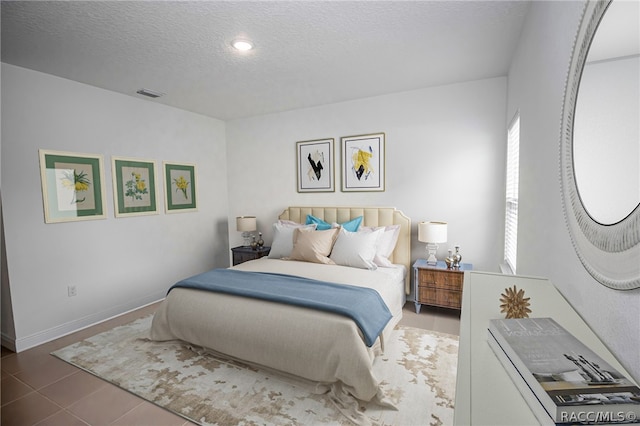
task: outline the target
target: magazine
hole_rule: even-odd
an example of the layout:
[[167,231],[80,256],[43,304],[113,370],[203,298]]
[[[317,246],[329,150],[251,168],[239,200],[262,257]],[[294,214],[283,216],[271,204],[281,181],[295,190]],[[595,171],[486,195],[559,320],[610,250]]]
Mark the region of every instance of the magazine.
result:
[[[514,368],[505,368],[535,413],[540,411],[532,405],[541,404],[551,421],[556,424],[569,423],[600,424],[640,422],[640,388],[606,362],[551,318],[490,319],[489,330],[489,343],[503,365],[509,361]],[[514,377],[514,370],[521,377]]]

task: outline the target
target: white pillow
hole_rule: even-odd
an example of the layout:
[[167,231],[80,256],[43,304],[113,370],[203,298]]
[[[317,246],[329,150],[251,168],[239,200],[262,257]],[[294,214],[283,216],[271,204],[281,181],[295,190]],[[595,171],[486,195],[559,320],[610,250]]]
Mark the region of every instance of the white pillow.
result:
[[277,259],[289,257],[293,249],[293,239],[294,231],[299,228],[307,228],[315,230],[316,226],[315,224],[309,225],[304,225],[289,221],[281,220],[273,224],[273,228],[274,236],[270,252],[267,258],[273,258]]
[[382,229],[385,232],[379,237],[378,244],[373,261],[377,266],[384,267],[393,267],[393,265],[389,259],[397,243],[401,226],[399,225],[388,225],[390,226],[376,227],[363,227],[357,232],[366,233],[371,233]]
[[329,258],[339,265],[365,269],[375,270],[377,267],[373,260],[376,254],[379,239],[383,234],[385,230],[381,229],[369,232],[351,232],[341,229]]

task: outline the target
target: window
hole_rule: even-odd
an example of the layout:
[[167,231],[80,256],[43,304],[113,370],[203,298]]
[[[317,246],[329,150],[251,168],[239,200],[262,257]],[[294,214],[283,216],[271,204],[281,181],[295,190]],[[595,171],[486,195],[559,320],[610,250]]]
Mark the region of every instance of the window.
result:
[[520,120],[519,113],[516,113],[509,127],[508,132],[507,160],[506,171],[506,201],[505,224],[505,236],[504,257],[505,263],[511,273],[516,274],[517,244],[518,212],[519,167],[519,149],[520,127]]

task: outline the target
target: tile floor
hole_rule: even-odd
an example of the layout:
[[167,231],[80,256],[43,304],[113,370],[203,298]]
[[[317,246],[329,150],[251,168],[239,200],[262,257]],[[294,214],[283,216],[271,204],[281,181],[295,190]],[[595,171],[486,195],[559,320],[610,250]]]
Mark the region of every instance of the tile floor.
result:
[[[169,412],[50,355],[51,352],[101,332],[152,313],[158,305],[151,305],[17,354],[2,347],[1,368],[1,394],[0,423],[4,426],[70,426],[79,425],[160,426],[180,426],[193,424],[181,417]],[[420,314],[416,314],[413,302],[408,302],[405,306],[401,324],[459,335],[459,312],[423,306]]]

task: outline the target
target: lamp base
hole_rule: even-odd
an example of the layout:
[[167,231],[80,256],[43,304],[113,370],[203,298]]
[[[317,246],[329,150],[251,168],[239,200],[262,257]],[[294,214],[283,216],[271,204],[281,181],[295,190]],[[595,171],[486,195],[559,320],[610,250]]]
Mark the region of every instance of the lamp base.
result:
[[249,247],[251,244],[251,238],[252,234],[250,232],[246,231],[242,232],[242,234],[244,241],[243,246],[245,247]]
[[427,264],[433,266],[437,264],[436,251],[437,253],[438,245],[434,243],[427,243],[427,253],[428,257],[427,260]]

